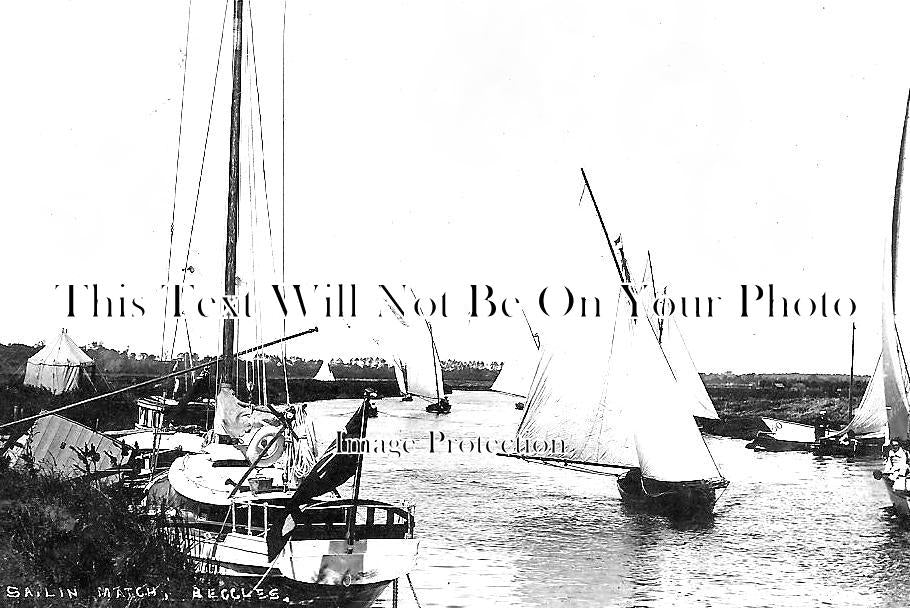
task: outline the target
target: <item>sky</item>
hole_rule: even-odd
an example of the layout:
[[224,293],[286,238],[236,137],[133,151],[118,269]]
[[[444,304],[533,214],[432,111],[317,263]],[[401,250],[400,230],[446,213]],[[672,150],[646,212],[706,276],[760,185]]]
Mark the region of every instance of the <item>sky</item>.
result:
[[[856,322],[856,370],[871,374],[880,348],[882,255],[889,228],[899,141],[910,76],[905,28],[910,8],[899,3],[687,2],[289,2],[283,23],[282,1],[252,1],[254,61],[245,65],[243,161],[256,167],[244,173],[239,246],[241,288],[262,294],[281,277],[281,250],[288,284],[357,284],[362,301],[357,322],[290,317],[287,330],[319,326],[320,334],[288,344],[289,353],[311,357],[372,355],[376,285],[409,285],[421,296],[448,299],[449,318],[431,317],[442,358],[503,360],[523,338],[520,319],[466,319],[470,284],[491,285],[499,296],[518,296],[535,325],[547,327],[534,302],[543,286],[569,286],[576,295],[598,294],[598,272],[615,273],[593,209],[579,202],[584,166],[612,239],[621,235],[632,269],[642,269],[650,251],[656,277],[676,297],[721,296],[713,318],[677,318],[699,371],[849,372],[851,323]],[[5,221],[0,224],[0,248],[6,277],[0,307],[0,342],[37,343],[65,327],[77,341],[158,354],[162,347],[162,299],[157,289],[167,280],[171,214],[175,210],[171,281],[192,265],[187,280],[216,295],[223,275],[229,96],[229,32],[223,37],[223,2],[43,1],[10,4],[0,51],[5,57],[4,132],[0,155]],[[741,285],[773,287],[777,298],[856,301],[854,316],[770,316],[765,308],[740,317],[739,294]],[[139,298],[146,310],[139,316],[93,319],[81,299],[77,316],[69,319],[65,285],[97,284],[112,297]],[[272,300],[256,323],[241,322],[241,344],[281,335],[281,322]],[[212,353],[219,342],[217,319],[191,319],[193,349]],[[194,208],[196,216],[189,258],[185,257]]]

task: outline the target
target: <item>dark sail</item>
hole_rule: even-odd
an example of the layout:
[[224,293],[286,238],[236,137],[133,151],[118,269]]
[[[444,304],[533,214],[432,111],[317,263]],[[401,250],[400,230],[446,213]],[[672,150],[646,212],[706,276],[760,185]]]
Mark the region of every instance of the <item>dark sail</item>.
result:
[[[275,559],[290,538],[295,526],[293,516],[300,506],[313,498],[333,490],[347,481],[356,473],[360,456],[355,453],[338,453],[338,438],[327,449],[308,475],[303,479],[289,502],[276,522],[270,526],[267,537],[268,557],[270,561]],[[366,419],[365,412],[370,401],[366,400],[348,421],[342,434],[342,441],[363,439],[366,433]]]

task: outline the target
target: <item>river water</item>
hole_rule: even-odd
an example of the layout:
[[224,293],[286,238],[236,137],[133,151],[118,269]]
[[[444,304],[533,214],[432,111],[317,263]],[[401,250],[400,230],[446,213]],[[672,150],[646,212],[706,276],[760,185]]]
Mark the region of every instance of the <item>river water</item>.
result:
[[[447,416],[426,415],[419,400],[404,404],[396,398],[377,401],[381,416],[369,421],[368,437],[386,441],[386,452],[366,456],[361,496],[416,505],[417,536],[421,539],[419,562],[411,577],[421,606],[495,606],[500,608],[544,606],[717,606],[753,607],[816,606],[907,606],[910,601],[910,528],[892,516],[887,495],[870,473],[881,465],[875,460],[853,461],[795,453],[754,453],[741,440],[708,437],[708,446],[731,485],[719,501],[713,521],[694,527],[675,525],[665,518],[629,511],[621,504],[613,477],[590,475],[472,451],[437,442],[430,453],[429,432],[443,432],[447,439],[511,439],[523,413],[514,409],[514,398],[489,392],[455,392],[450,398],[454,410]],[[309,406],[320,436],[328,441],[360,403],[354,400],[314,402]],[[411,453],[397,456],[388,452],[389,440],[412,438]],[[399,605],[416,606],[408,584],[401,581]],[[391,587],[375,605],[391,607]]]

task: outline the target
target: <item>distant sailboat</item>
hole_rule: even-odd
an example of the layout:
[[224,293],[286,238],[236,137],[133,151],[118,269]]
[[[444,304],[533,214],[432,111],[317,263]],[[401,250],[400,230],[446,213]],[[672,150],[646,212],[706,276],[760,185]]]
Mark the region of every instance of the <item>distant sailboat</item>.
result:
[[427,319],[407,320],[393,304],[387,302],[388,316],[396,319],[397,323],[390,323],[377,343],[382,345],[394,369],[399,389],[403,401],[410,401],[414,396],[429,401],[427,412],[448,413],[452,408],[445,396],[441,363],[431,324]]
[[813,446],[813,453],[820,455],[881,456],[885,438],[888,432],[888,420],[885,402],[882,363],[882,357],[879,356],[875,369],[858,406],[847,425],[843,428],[825,437]]
[[[623,501],[629,505],[666,514],[690,517],[711,513],[716,500],[715,491],[728,485],[718,468],[692,416],[694,396],[676,380],[652,326],[647,320],[632,317],[631,305],[620,285],[627,281],[608,237],[619,280],[612,280],[611,292],[617,294],[613,318],[566,328],[548,337],[517,434],[519,442],[563,440],[565,453],[553,457],[517,456],[528,460],[564,466],[586,472],[605,472],[619,475],[618,486]],[[585,178],[585,192],[596,209],[605,233],[606,228]]]
[[[905,260],[910,260],[910,232],[901,240],[902,225],[901,206],[903,195],[903,171],[905,164],[907,131],[910,114],[910,96],[904,120],[898,164],[893,207],[890,243],[885,252],[882,309],[882,377],[889,441],[895,439],[906,445],[910,423],[910,404],[907,399],[910,386],[910,376],[902,346],[901,334],[906,338],[910,335],[910,295],[899,289],[901,282],[900,264]],[[886,475],[883,480],[890,499],[897,513],[905,517],[910,517],[910,497],[905,478],[894,481]],[[905,278],[902,282],[905,291],[910,285]]]
[[335,381],[335,378],[328,365],[328,360],[323,360],[321,365],[315,376],[314,375],[314,380],[329,382]]
[[[511,358],[505,361],[499,373],[490,390],[512,396],[526,399],[540,358],[540,339],[538,334],[534,332],[523,310],[522,312],[527,329],[523,338],[517,341],[521,343]],[[516,409],[524,409],[524,402],[516,402]]]
[[754,439],[746,445],[746,448],[753,449],[757,451],[782,452],[787,451],[809,451],[817,437],[814,425],[804,424],[767,417],[760,417],[767,429],[766,431],[759,431]]

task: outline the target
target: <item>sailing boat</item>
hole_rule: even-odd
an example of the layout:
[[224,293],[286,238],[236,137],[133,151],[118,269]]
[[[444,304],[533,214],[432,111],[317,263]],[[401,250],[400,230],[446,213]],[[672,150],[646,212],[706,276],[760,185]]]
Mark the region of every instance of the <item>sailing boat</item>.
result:
[[428,319],[407,320],[398,308],[386,299],[387,316],[395,319],[397,323],[388,323],[382,338],[373,338],[388,354],[386,355],[392,364],[402,401],[411,401],[415,396],[428,402],[426,412],[444,414],[451,412],[451,405],[445,395],[441,363],[431,324]]
[[696,517],[712,513],[717,491],[729,485],[719,470],[691,414],[694,396],[677,382],[650,322],[632,316],[631,302],[621,287],[627,280],[583,170],[584,194],[594,207],[607,240],[618,276],[609,286],[616,297],[613,317],[561,328],[549,336],[533,381],[525,412],[516,434],[520,443],[562,438],[566,450],[558,457],[511,455],[529,461],[565,467],[583,472],[618,475],[617,485],[623,502],[633,507],[673,516]]
[[[224,319],[214,422],[199,453],[180,456],[147,486],[147,504],[151,508],[164,504],[179,515],[175,537],[200,572],[210,574],[229,586],[250,582],[279,590],[286,603],[316,602],[324,605],[369,606],[392,581],[406,574],[415,565],[418,543],[413,537],[413,511],[359,497],[364,454],[349,454],[341,441],[365,439],[372,394],[368,395],[332,444],[317,461],[318,447],[304,404],[289,404],[281,411],[267,402],[263,381],[259,409],[240,402],[235,394],[235,318]],[[241,74],[243,65],[254,66],[252,26],[244,27],[244,17],[251,18],[250,7],[241,0],[233,0],[232,82],[224,287],[227,298],[234,295],[237,282],[237,244],[240,191]],[[318,500],[321,495],[332,492],[354,476],[353,494],[350,500]]]
[[335,381],[335,377],[331,371],[326,360],[323,360],[321,365],[319,369],[313,379],[318,381],[331,382]]
[[[902,345],[901,334],[906,339],[910,334],[910,295],[899,289],[901,264],[910,259],[910,233],[901,241],[902,226],[901,205],[903,197],[903,173],[906,157],[906,148],[910,110],[910,96],[908,96],[899,154],[892,217],[890,241],[885,250],[882,307],[882,381],[885,407],[887,418],[887,440],[896,440],[906,445],[910,423],[910,404],[907,399],[910,386],[910,375]],[[907,477],[881,476],[881,472],[875,471],[882,480],[896,512],[901,516],[910,517],[910,492],[907,487]],[[903,287],[907,288],[907,279],[902,279]]]
[[[490,390],[526,400],[531,381],[533,379],[540,356],[540,337],[533,329],[523,309],[522,313],[530,340],[521,340],[522,345],[510,360],[505,361]],[[525,406],[524,400],[515,403],[515,409],[523,410]],[[533,350],[529,347],[533,345]]]
[[887,434],[887,413],[884,400],[884,390],[881,355],[879,356],[874,372],[867,385],[858,408],[853,411],[853,356],[855,340],[855,325],[854,323],[851,344],[851,359],[850,382],[848,398],[848,423],[845,427],[818,440],[812,447],[813,453],[817,455],[850,456],[874,456],[881,457],[885,438]]

